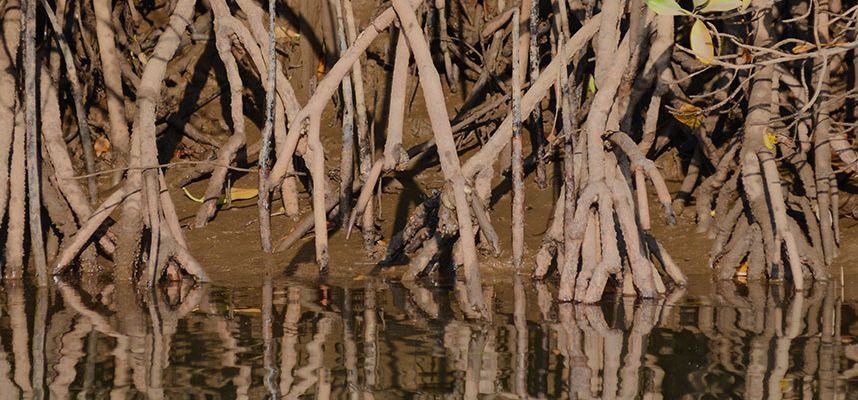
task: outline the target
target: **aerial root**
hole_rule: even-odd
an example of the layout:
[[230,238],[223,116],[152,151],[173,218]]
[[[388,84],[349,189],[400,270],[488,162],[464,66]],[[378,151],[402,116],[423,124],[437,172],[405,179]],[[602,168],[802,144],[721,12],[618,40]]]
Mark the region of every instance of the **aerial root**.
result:
[[[556,205],[554,217],[536,257],[536,268],[533,275],[537,280],[546,278],[554,261],[560,271],[560,289],[559,298],[564,301],[576,301],[590,303],[600,300],[608,282],[612,277],[622,288],[624,279],[631,277],[638,294],[642,297],[652,297],[665,292],[664,278],[669,278],[676,286],[685,286],[687,279],[663,247],[649,232],[637,228],[628,187],[623,188],[623,184],[616,180],[610,187],[603,184],[591,184],[580,193],[573,222],[573,241],[564,244],[562,240],[563,213],[557,211],[562,205]],[[574,246],[571,253],[565,250],[566,245]],[[565,259],[564,254],[571,254],[573,259]],[[658,261],[661,268],[657,268],[653,261]],[[622,242],[617,242],[618,237],[622,238]]]
[[[159,224],[161,244],[158,254],[158,268],[151,280],[146,280],[152,284],[161,277],[167,265],[167,261],[172,261],[187,272],[201,281],[209,281],[203,268],[189,252],[176,213],[174,206],[167,190],[166,182],[161,174],[159,178],[160,186],[161,214],[164,224]],[[54,261],[53,275],[60,275],[66,272],[72,265],[86,245],[108,225],[111,213],[133,194],[126,185],[117,190],[106,199],[98,209],[94,210],[91,216],[64,245]],[[111,244],[110,235],[104,234],[101,240]]]

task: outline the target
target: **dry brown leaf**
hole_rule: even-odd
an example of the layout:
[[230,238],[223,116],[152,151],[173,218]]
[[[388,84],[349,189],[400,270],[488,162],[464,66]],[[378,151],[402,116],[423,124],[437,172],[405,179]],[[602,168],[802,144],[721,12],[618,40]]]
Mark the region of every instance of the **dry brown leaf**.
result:
[[751,52],[749,50],[745,49],[740,49],[742,60],[743,60],[745,64],[751,63],[753,60],[753,56]]
[[93,145],[94,150],[97,157],[100,157],[111,149],[111,144],[109,140],[104,136],[99,136],[95,141]]
[[678,121],[694,129],[699,128],[701,125],[700,115],[703,109],[691,104],[683,104],[678,110],[669,112],[674,116],[674,118]]
[[792,53],[795,54],[800,54],[805,53],[812,50],[816,48],[815,44],[806,42],[804,43],[796,46],[792,48]]

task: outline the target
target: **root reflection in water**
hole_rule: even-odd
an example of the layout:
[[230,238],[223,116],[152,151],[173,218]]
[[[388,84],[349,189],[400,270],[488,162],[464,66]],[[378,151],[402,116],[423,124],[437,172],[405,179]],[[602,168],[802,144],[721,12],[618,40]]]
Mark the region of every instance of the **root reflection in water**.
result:
[[419,282],[393,282],[370,278],[340,286],[269,278],[257,288],[228,288],[187,283],[142,292],[128,285],[105,283],[81,285],[62,282],[47,290],[7,281],[0,292],[0,393],[11,398],[239,398],[347,398],[358,399],[418,397],[475,398],[490,395],[499,398],[646,398],[835,399],[858,390],[857,304],[843,301],[835,284],[817,283],[799,295],[784,286],[724,283],[712,285],[707,293],[673,292],[659,300],[641,301],[627,298],[595,305],[553,302],[556,286],[519,279],[482,287],[492,322],[481,322],[467,306],[467,291],[457,285],[442,287]]

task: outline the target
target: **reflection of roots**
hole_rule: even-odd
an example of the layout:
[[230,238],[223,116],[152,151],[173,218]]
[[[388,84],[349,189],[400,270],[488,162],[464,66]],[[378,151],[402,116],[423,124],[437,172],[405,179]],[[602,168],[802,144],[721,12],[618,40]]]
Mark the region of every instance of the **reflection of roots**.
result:
[[[538,305],[544,321],[535,325],[527,317],[525,304],[533,304],[538,297],[551,297],[544,285],[536,282],[535,293],[526,290],[519,279],[513,287],[514,304],[513,313],[514,329],[510,334],[508,351],[515,362],[510,365],[511,389],[518,394],[533,392],[532,374],[538,369],[550,370],[546,359],[533,354],[532,345],[527,345],[535,331],[537,337],[552,337],[551,348],[542,348],[543,351],[562,356],[562,363],[556,364],[558,373],[563,370],[565,375],[557,377],[569,391],[569,398],[635,398],[641,395],[661,393],[661,380],[665,373],[648,355],[650,349],[647,344],[653,328],[679,316],[678,304],[684,293],[675,292],[660,301],[644,301],[636,305],[632,298],[615,306],[615,314],[612,320],[608,319],[602,306],[550,302]],[[495,392],[501,387],[484,386],[499,373],[497,359],[500,332],[507,333],[508,326],[502,329],[456,319],[445,322],[443,340],[449,362],[455,370],[460,371],[464,385],[457,390],[468,395],[479,389],[482,394],[508,394]],[[653,375],[652,381],[642,384],[641,380]]]
[[[199,304],[205,294],[206,288],[196,284],[191,285],[175,283],[168,287],[147,291],[139,303],[136,289],[127,282],[119,282],[106,286],[98,297],[89,298],[65,282],[59,280],[57,287],[64,304],[72,313],[80,316],[80,321],[84,321],[101,335],[112,337],[116,342],[116,347],[112,353],[115,358],[114,385],[117,394],[132,384],[139,391],[155,396],[164,392],[164,373],[170,356],[172,339],[178,328],[179,321],[187,317]],[[52,393],[68,391],[67,383],[57,378],[51,386]],[[62,332],[64,347],[71,339],[72,333]],[[152,357],[141,357],[149,348]],[[96,348],[89,348],[87,352],[95,352]]]
[[[723,373],[744,377],[746,397],[764,396],[764,393],[802,393],[802,385],[808,385],[808,378],[813,376],[814,386],[822,390],[815,395],[821,398],[835,397],[833,393],[822,393],[835,387],[834,381],[841,376],[838,357],[834,355],[840,345],[838,334],[841,330],[839,288],[826,282],[815,281],[803,292],[790,293],[790,287],[753,282],[740,292],[734,283],[725,281],[712,288],[712,306],[697,307],[696,320],[697,329],[704,335],[709,347],[706,364],[687,376],[692,388],[699,394],[735,393],[735,387],[712,386],[712,382],[723,382],[719,379],[713,379],[713,375]],[[789,379],[796,357],[800,357],[802,367],[795,372],[807,379]],[[747,358],[736,359],[736,348],[747,350]]]

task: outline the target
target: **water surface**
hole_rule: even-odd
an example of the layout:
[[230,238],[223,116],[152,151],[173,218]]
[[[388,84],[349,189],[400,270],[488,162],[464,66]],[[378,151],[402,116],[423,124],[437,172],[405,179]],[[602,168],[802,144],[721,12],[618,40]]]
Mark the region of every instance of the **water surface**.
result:
[[656,301],[612,300],[596,305],[554,303],[554,285],[518,280],[484,287],[492,318],[491,323],[479,322],[457,305],[467,296],[462,288],[361,278],[343,285],[270,279],[256,287],[232,288],[187,284],[140,292],[128,286],[105,283],[74,284],[61,282],[48,290],[8,283],[0,291],[0,398],[159,398],[180,399],[342,398],[359,399],[451,398],[792,399],[858,399],[858,354],[856,304],[843,303],[838,285],[818,283],[799,295],[777,285],[713,283],[706,293],[675,291]]

